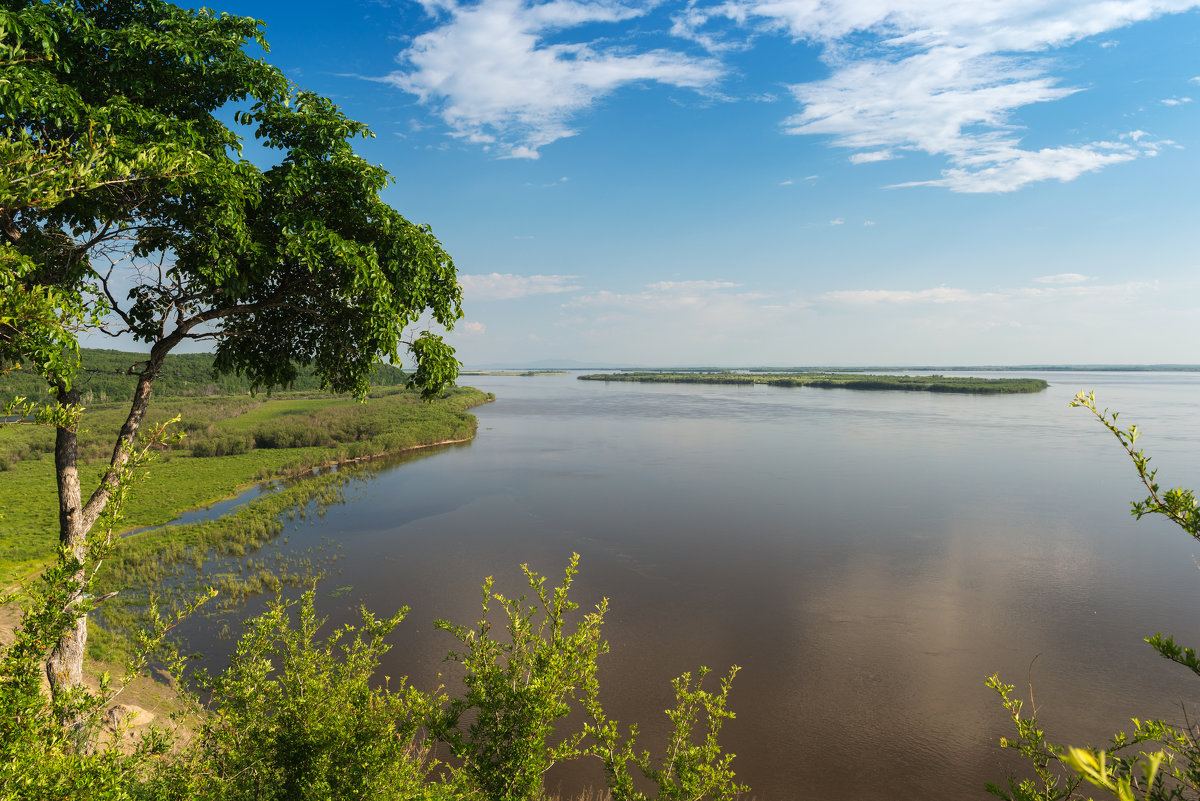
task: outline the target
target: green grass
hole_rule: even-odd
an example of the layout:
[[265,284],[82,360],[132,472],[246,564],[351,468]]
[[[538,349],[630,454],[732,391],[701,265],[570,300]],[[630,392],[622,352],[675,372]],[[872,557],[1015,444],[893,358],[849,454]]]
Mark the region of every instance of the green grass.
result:
[[334,398],[307,398],[292,400],[281,397],[268,405],[253,409],[239,416],[229,419],[223,427],[229,430],[239,431],[252,429],[259,424],[288,417],[306,416],[322,409],[344,405],[346,399],[333,397]]
[[938,375],[920,376],[881,375],[815,372],[753,373],[721,371],[717,372],[665,372],[633,372],[581,375],[580,380],[641,382],[648,383],[755,384],[787,387],[840,388],[846,389],[918,391],[978,394],[1034,393],[1047,389],[1047,382],[1040,379],[1001,379]]
[[[261,480],[304,473],[317,466],[361,459],[474,436],[475,418],[466,410],[490,399],[490,395],[470,388],[456,388],[434,403],[423,403],[416,392],[397,387],[382,388],[365,403],[316,393],[292,393],[269,397],[227,396],[157,399],[147,421],[166,420],[178,414],[183,417],[177,427],[186,433],[184,440],[146,469],[125,510],[121,529],[143,528],[168,522],[184,511],[224,499]],[[0,531],[0,588],[40,568],[52,556],[57,539],[58,517],[53,458],[53,432],[32,426],[10,425],[0,429]],[[115,434],[128,409],[127,405],[107,404],[85,410],[80,431],[81,475],[86,495],[95,485],[109,457]]]
[[94,613],[102,635],[88,638],[89,657],[107,662],[119,662],[128,656],[132,633],[145,628],[151,595],[162,610],[178,610],[204,587],[217,589],[217,597],[204,606],[202,614],[212,617],[239,607],[249,595],[278,591],[281,587],[310,584],[320,572],[322,555],[311,553],[288,555],[276,552],[274,560],[258,555],[261,548],[284,531],[288,521],[314,514],[345,500],[344,487],[350,481],[370,472],[366,465],[355,465],[344,471],[327,473],[280,487],[216,520],[171,526],[168,531],[154,530],[136,533],[123,539],[101,570],[95,589],[96,594],[119,593]]

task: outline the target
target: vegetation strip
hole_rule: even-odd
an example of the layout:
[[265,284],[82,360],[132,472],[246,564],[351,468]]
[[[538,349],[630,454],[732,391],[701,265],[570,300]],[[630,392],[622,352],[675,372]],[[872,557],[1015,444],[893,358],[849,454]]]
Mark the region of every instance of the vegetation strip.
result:
[[780,373],[753,373],[723,371],[719,372],[625,372],[581,375],[578,379],[611,382],[725,384],[761,384],[784,387],[842,388],[848,389],[918,391],[976,394],[1037,393],[1047,388],[1048,383],[1042,379],[1020,378],[987,378],[933,375],[925,376],[849,374],[824,372]]
[[[120,528],[126,530],[156,526],[172,521],[180,513],[232,497],[258,481],[298,476],[324,466],[346,463],[473,438],[477,421],[467,410],[494,397],[472,388],[453,388],[432,404],[421,401],[418,393],[397,386],[375,390],[366,404],[324,393],[289,392],[267,397],[234,394],[160,399],[149,418],[151,423],[181,415],[182,442],[160,456],[127,505]],[[42,426],[9,426],[0,431],[0,500],[6,535],[0,543],[0,586],[7,586],[45,565],[55,555],[57,516],[53,463],[54,431]],[[104,435],[125,412],[119,405],[100,404],[84,411],[80,432],[81,472],[99,471],[109,456]]]

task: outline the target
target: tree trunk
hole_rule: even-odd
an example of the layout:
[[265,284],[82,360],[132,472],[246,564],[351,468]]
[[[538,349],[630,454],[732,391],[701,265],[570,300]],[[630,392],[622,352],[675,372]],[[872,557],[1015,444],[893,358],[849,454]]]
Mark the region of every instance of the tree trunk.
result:
[[[120,469],[128,459],[150,401],[154,381],[161,369],[165,356],[183,335],[178,334],[158,342],[153,348],[147,365],[140,375],[127,418],[117,438],[109,469],[85,504],[83,500],[77,465],[78,441],[75,429],[59,427],[56,434],[55,461],[60,511],[60,545],[68,550],[82,565],[72,578],[73,585],[68,608],[76,607],[82,602],[87,585],[86,563],[88,555],[87,540],[92,528],[105,509],[119,480]],[[52,693],[78,686],[83,682],[82,668],[87,638],[87,615],[81,612],[53,648],[45,666]],[[78,388],[67,389],[60,383],[56,399],[64,406],[78,406],[81,397]]]
[[[85,522],[77,464],[78,443],[76,430],[59,426],[56,433],[55,462],[59,501],[60,545],[70,551],[82,564],[86,555],[86,539],[90,526]],[[80,614],[53,648],[47,662],[46,671],[52,692],[80,685],[82,681],[82,664],[87,634],[87,614]],[[82,599],[86,573],[82,567],[72,578],[73,586],[70,605],[77,605]],[[78,405],[81,393],[75,388],[68,390],[60,386],[56,397],[61,405]]]

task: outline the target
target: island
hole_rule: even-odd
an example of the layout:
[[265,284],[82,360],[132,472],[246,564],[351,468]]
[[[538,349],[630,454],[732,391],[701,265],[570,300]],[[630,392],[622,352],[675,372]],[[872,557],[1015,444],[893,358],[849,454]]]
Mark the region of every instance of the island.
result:
[[620,372],[579,375],[580,380],[658,383],[740,384],[761,384],[783,387],[837,388],[863,390],[889,390],[984,394],[1034,393],[1045,390],[1049,385],[1045,380],[1029,378],[987,378],[960,376],[928,375],[923,376],[821,372],[758,373],[737,371],[687,372],[649,371],[624,371]]

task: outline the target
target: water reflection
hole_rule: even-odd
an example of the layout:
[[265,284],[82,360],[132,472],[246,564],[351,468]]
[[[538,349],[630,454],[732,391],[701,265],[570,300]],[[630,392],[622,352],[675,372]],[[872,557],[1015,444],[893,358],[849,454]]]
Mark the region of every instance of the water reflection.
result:
[[[1133,522],[1127,512],[1139,485],[1114,440],[1067,400],[1084,386],[1147,431],[1144,443],[1170,483],[1195,483],[1200,426],[1193,415],[1200,379],[1188,374],[1069,374],[1046,376],[1053,386],[1041,395],[982,397],[916,393],[705,386],[600,384],[563,376],[471,378],[498,401],[476,410],[481,426],[476,442],[386,472],[358,488],[353,502],[290,534],[290,548],[331,536],[344,555],[328,587],[353,587],[346,596],[322,601],[335,623],[352,622],[359,602],[382,612],[412,606],[384,672],[435,686],[449,638],[432,631],[432,619],[476,620],[480,579],[495,574],[499,592],[521,594],[520,562],[556,576],[573,550],[583,554],[577,597],[586,609],[605,595],[612,599],[601,678],[613,718],[641,722],[648,746],[665,736],[670,677],[705,663],[721,673],[733,662],[743,666],[730,700],[739,717],[726,728],[739,773],[760,798],[954,799],[983,797],[982,783],[1002,779],[1007,763],[995,743],[1008,732],[1002,710],[982,679],[994,671],[1023,688],[1032,659],[1039,709],[1053,737],[1069,742],[1098,741],[1137,716],[1178,717],[1178,699],[1195,697],[1193,683],[1150,651],[1140,638],[1161,629],[1195,644],[1200,578],[1190,558],[1200,547],[1160,521]],[[569,766],[551,776],[566,789],[600,778],[593,768]]]

